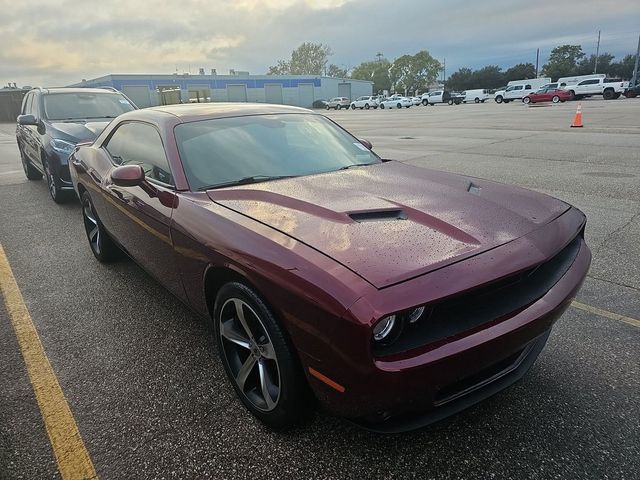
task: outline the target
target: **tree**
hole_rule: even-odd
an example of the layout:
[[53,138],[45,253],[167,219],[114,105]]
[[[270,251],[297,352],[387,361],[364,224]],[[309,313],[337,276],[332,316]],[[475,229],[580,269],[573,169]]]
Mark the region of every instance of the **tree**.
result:
[[503,80],[505,84],[513,80],[528,79],[532,79],[536,77],[535,66],[531,63],[520,63],[508,69],[504,74]]
[[351,73],[351,78],[356,79],[372,81],[374,82],[373,89],[374,92],[380,92],[391,89],[391,82],[389,76],[389,70],[392,64],[386,59],[382,59],[380,60],[364,62],[354,68]]
[[580,45],[562,45],[554,48],[551,52],[548,62],[543,66],[542,73],[554,79],[557,79],[564,76],[570,76],[575,75],[578,69],[578,62],[585,56]]
[[319,43],[317,44],[309,42],[305,42],[292,52],[290,61],[283,60],[279,60],[275,66],[269,67],[268,74],[276,74],[283,75],[287,74],[294,75],[321,75],[325,72],[329,58],[333,53],[329,46]]
[[268,75],[285,75],[290,74],[291,69],[290,62],[283,60],[278,60],[277,65],[269,67]]
[[412,55],[404,55],[396,59],[391,66],[389,73],[390,80],[395,89],[406,92],[413,92],[426,89],[428,84],[436,80],[438,73],[442,67],[440,63],[430,55],[428,51],[424,50]]
[[[594,73],[595,69],[595,64],[596,56],[597,55],[593,54],[588,57],[584,57],[578,64],[577,75],[585,75]],[[615,56],[608,53],[603,53],[598,56],[597,73],[603,73],[605,74],[609,73],[611,67],[611,63]]]
[[473,75],[473,82],[470,88],[481,88],[492,89],[504,86],[507,83],[504,79],[504,74],[499,66],[495,65],[490,65],[475,71]]
[[[611,63],[609,69],[609,75],[613,77],[621,78],[627,80],[631,79],[633,72],[635,64],[635,55],[631,54],[627,54],[621,61],[617,62]],[[597,68],[600,70],[600,67]]]
[[475,72],[468,68],[460,68],[459,70],[450,75],[446,82],[447,88],[451,90],[462,91],[473,88],[473,78]]
[[487,66],[474,71],[468,68],[461,68],[447,79],[446,83],[447,89],[461,91],[480,88],[492,89],[505,85],[504,74],[500,67],[495,66]]
[[334,64],[330,64],[327,69],[326,71],[326,75],[330,77],[339,78],[344,78],[348,76],[348,72],[347,69],[341,68]]

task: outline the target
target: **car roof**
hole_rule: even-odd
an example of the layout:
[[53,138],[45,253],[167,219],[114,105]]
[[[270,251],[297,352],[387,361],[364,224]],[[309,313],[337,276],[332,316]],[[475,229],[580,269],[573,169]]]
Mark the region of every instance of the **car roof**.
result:
[[126,113],[120,117],[143,117],[159,121],[169,116],[179,119],[179,122],[187,122],[208,119],[243,116],[273,114],[292,113],[313,113],[311,110],[292,106],[256,103],[239,103],[222,102],[218,103],[196,103],[169,105],[152,107]]
[[108,88],[93,88],[71,87],[55,87],[53,88],[46,88],[34,89],[40,91],[45,94],[70,93],[105,93],[114,94],[112,93],[120,94],[120,92],[114,89]]

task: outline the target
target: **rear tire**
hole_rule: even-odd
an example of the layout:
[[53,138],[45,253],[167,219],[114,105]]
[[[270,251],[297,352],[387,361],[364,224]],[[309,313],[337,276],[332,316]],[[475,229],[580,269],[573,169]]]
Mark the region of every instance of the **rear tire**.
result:
[[421,103],[422,103],[423,106],[428,106],[429,104],[429,102],[425,99],[423,99]]
[[351,107],[352,110],[355,110],[356,108],[355,104],[352,104]]
[[340,110],[341,109],[341,105],[336,105],[335,110]]
[[378,106],[382,109],[386,109],[385,108],[384,104],[380,104],[380,106]]
[[364,106],[364,107],[366,110],[370,109],[370,107],[368,103],[367,102]]
[[522,101],[524,104],[528,104],[531,103],[531,99],[527,96],[522,99]]
[[399,103],[395,106],[399,109],[403,108],[402,107],[401,103]]
[[575,100],[577,99],[576,96],[575,92],[573,90],[569,90],[570,100]]
[[454,103],[455,102],[451,99],[447,101],[448,105],[453,105]]
[[238,396],[248,410],[263,423],[272,429],[280,430],[292,427],[307,417],[310,409],[308,387],[294,349],[290,344],[283,329],[269,308],[255,291],[243,283],[231,282],[222,286],[216,297],[213,317],[216,342],[225,372]]
[[122,252],[118,246],[113,241],[106,232],[96,212],[89,194],[86,190],[81,197],[83,222],[91,250],[96,259],[102,263],[108,263],[120,257]]

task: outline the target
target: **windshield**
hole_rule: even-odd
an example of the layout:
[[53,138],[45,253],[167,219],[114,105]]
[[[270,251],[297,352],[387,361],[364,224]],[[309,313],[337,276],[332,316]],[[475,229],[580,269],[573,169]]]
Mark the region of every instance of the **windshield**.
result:
[[59,93],[44,95],[44,110],[45,118],[49,120],[76,120],[96,118],[114,118],[123,113],[133,110],[134,108],[128,100],[121,95],[114,93]]
[[380,159],[357,140],[325,117],[311,114],[278,114],[214,119],[182,124],[175,127],[175,137],[186,175],[192,190],[200,190],[242,181],[250,177],[263,177],[300,176],[338,170],[357,165],[380,163]]

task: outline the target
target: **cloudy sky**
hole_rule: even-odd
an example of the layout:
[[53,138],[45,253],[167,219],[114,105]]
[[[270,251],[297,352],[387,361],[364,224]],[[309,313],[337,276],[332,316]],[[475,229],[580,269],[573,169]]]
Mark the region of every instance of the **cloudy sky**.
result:
[[0,86],[14,81],[21,85],[62,85],[111,73],[166,73],[217,69],[218,73],[227,73],[230,68],[262,74],[278,59],[289,57],[291,50],[304,41],[321,42],[330,45],[334,52],[331,62],[344,67],[352,67],[382,52],[388,59],[425,49],[438,59],[446,58],[447,75],[464,66],[475,68],[494,63],[504,67],[521,62],[535,62],[535,48],[541,48],[541,64],[555,45],[567,43],[581,44],[586,53],[595,53],[597,31],[602,30],[601,51],[620,56],[635,52],[640,31],[640,0],[605,2],[598,0],[535,0],[524,2],[512,0],[253,0],[50,0],[46,1],[0,0]]

